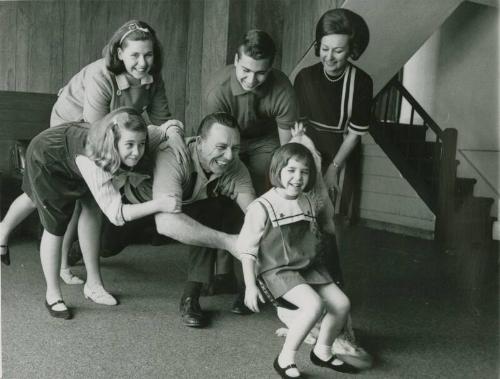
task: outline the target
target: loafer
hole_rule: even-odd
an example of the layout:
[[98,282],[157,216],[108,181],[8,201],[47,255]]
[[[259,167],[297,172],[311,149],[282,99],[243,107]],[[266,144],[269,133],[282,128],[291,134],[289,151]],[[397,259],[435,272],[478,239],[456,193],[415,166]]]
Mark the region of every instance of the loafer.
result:
[[0,245],[0,248],[5,249],[5,254],[2,254],[0,257],[1,262],[6,265],[10,265],[10,253],[9,246],[7,245]]
[[183,325],[189,327],[201,327],[205,326],[205,316],[201,308],[197,299],[190,297],[185,298],[181,299],[180,308],[181,316]]
[[75,285],[84,284],[84,282],[82,279],[75,275],[71,272],[70,268],[66,268],[68,269],[60,269],[60,276],[63,281],[67,284],[71,285]]
[[118,304],[117,300],[100,285],[92,286],[92,287],[85,283],[83,290],[85,298],[89,299],[98,304],[105,305],[110,305],[110,306]]
[[49,305],[47,301],[45,301],[45,305],[49,312],[52,317],[66,319],[71,319],[72,315],[71,311],[67,308],[66,310],[54,310],[53,307],[58,304],[63,304],[65,305],[64,301],[61,299]]
[[240,315],[248,315],[254,313],[245,305],[244,300],[244,295],[240,294],[236,297],[236,298],[232,306],[231,311],[232,313]]
[[286,374],[286,370],[294,368],[297,369],[297,368],[296,364],[291,364],[285,367],[281,367],[278,362],[278,356],[275,360],[273,364],[273,366],[275,370],[281,377],[282,378],[289,378],[300,379],[305,378],[301,375],[297,376],[293,376],[293,377]]
[[315,355],[314,350],[311,350],[310,357],[311,362],[314,364],[318,366],[327,368],[332,369],[339,372],[346,373],[350,373],[350,374],[359,372],[359,370],[353,366],[350,365],[344,362],[340,365],[334,365],[333,362],[336,358],[334,354],[328,361],[324,361]]

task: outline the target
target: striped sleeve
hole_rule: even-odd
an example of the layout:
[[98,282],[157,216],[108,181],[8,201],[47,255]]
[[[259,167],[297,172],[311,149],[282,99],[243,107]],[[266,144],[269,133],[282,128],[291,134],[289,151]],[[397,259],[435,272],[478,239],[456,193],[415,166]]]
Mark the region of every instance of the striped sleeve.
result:
[[367,133],[369,129],[370,118],[373,93],[373,87],[372,80],[368,74],[358,69],[354,86],[354,91],[352,113],[348,127],[349,131],[358,135],[363,135]]

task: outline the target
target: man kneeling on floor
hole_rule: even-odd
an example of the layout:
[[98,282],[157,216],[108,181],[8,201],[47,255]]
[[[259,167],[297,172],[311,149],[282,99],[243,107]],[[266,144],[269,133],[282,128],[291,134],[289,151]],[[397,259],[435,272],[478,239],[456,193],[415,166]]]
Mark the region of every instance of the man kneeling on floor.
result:
[[213,275],[217,249],[224,249],[237,256],[235,248],[238,230],[234,226],[241,226],[243,219],[243,212],[235,212],[236,204],[244,213],[249,204],[256,198],[248,170],[239,159],[240,137],[237,121],[229,114],[220,112],[208,115],[202,120],[196,137],[187,138],[186,143],[190,153],[190,160],[179,164],[173,152],[169,149],[158,153],[154,175],[153,198],[166,194],[177,196],[183,204],[181,213],[160,213],[155,216],[157,232],[189,245],[188,275],[181,301],[180,308],[183,324],[190,327],[204,327],[208,321],[200,306],[199,301],[202,285],[211,281]]

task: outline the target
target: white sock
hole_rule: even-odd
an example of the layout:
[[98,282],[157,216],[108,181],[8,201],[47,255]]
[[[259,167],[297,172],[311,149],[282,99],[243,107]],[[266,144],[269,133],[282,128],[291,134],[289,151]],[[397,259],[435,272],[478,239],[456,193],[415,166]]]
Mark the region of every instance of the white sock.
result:
[[[332,352],[332,347],[327,345],[324,345],[316,344],[313,351],[316,356],[320,359],[326,362],[327,361],[331,359],[334,355]],[[332,361],[332,365],[336,366],[341,365],[345,362],[342,361],[337,358],[336,358]]]
[[[284,368],[290,365],[295,363],[295,356],[297,352],[296,350],[289,350],[284,348],[281,352],[278,358],[278,363],[280,367]],[[295,368],[290,368],[285,371],[288,376],[292,377],[296,377],[300,376],[300,372]]]
[[326,345],[316,344],[313,351],[315,355],[319,358],[324,361],[328,361],[333,355],[331,351],[331,346]]

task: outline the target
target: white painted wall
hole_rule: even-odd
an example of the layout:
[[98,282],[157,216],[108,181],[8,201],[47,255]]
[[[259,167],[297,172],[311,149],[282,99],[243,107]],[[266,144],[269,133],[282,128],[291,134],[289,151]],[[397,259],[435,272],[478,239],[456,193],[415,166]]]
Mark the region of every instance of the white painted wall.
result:
[[500,190],[499,167],[500,134],[498,81],[499,75],[499,8],[468,2],[464,2],[443,25],[438,36],[440,46],[437,59],[438,64],[435,79],[435,88],[432,94],[435,106],[429,112],[441,128],[456,128],[458,132],[458,151],[457,158],[460,162],[458,169],[458,176],[475,178],[478,182],[475,187],[474,195],[479,196],[491,197],[496,200],[491,210],[492,217],[498,217],[499,213],[498,199]]

